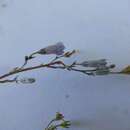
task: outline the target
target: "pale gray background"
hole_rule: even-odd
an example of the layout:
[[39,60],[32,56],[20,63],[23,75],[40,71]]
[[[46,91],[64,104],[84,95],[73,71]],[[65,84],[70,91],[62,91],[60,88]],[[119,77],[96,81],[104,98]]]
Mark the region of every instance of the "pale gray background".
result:
[[[23,57],[38,49],[42,48],[50,44],[60,41],[64,42],[67,51],[73,49],[79,49],[81,53],[72,57],[67,63],[71,63],[71,61],[76,60],[107,58],[112,63],[117,64],[117,70],[119,70],[130,64],[130,0],[0,0],[0,62],[0,74],[8,71],[14,67],[21,65],[23,62]],[[79,73],[60,70],[41,69],[39,70],[25,73],[21,73],[21,77],[26,76],[35,77],[38,81],[34,84],[29,85],[15,84],[0,84],[0,130],[42,130],[52,118],[55,114],[58,111],[64,114],[67,119],[73,122],[70,130],[130,130],[130,76],[121,75],[123,76],[114,75],[98,77],[89,77]],[[29,65],[43,63],[54,56],[44,57],[39,56],[37,61],[32,61]],[[70,97],[66,98],[67,94]]]

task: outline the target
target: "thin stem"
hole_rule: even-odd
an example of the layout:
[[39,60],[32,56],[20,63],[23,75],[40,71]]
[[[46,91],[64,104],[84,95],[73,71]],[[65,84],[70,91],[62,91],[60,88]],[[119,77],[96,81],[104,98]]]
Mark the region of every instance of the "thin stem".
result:
[[61,69],[66,69],[70,71],[72,70],[73,71],[80,72],[85,74],[92,75],[93,73],[92,72],[96,71],[94,70],[82,70],[70,67],[71,66],[47,66],[48,68]]
[[45,130],[49,128],[49,126],[56,120],[54,119],[50,121],[45,129]]
[[24,64],[19,68],[24,68],[25,66],[26,64],[27,66],[28,61],[36,57],[33,56],[38,53],[36,52],[35,52],[33,53],[29,56],[25,56],[25,59]]
[[54,62],[46,64],[39,65],[31,67],[23,68],[16,69],[15,71],[12,71],[2,75],[0,75],[0,79],[6,78],[7,77],[21,72],[28,71],[40,68],[52,66],[51,65],[59,64],[63,65],[65,64],[61,61],[57,61],[55,62]]
[[19,68],[24,68],[24,67],[28,62],[28,60],[25,60],[24,64]]

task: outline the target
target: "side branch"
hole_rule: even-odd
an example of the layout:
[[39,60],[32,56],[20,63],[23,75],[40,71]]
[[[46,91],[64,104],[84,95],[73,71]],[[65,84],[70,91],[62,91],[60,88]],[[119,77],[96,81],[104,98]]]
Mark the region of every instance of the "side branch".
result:
[[50,67],[48,66],[59,64],[63,65],[65,64],[61,61],[55,61],[57,62],[53,62],[46,64],[44,64],[36,66],[24,68],[18,68],[13,71],[7,73],[2,75],[0,75],[0,79],[2,79],[15,74],[22,72],[36,69],[46,67]]

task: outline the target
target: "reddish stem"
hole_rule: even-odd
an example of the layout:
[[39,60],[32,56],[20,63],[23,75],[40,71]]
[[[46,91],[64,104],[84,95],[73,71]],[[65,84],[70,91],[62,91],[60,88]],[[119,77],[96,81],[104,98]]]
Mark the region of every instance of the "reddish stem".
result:
[[10,76],[14,74],[22,72],[36,69],[46,67],[48,67],[52,65],[59,64],[63,65],[65,64],[61,61],[55,61],[57,62],[53,62],[46,64],[40,65],[31,67],[23,68],[16,69],[15,71],[9,72],[5,74],[1,75],[0,74],[0,79],[2,79],[6,77]]

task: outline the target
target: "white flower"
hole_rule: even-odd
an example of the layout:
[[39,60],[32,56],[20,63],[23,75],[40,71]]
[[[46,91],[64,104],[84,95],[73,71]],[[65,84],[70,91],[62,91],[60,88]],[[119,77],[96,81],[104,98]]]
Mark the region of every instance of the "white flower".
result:
[[53,45],[48,46],[42,49],[37,52],[39,54],[51,54],[62,55],[64,52],[65,47],[63,43],[61,42],[59,42]]
[[94,60],[84,61],[84,62],[77,64],[80,65],[81,65],[85,67],[94,67],[98,68],[102,67],[100,68],[105,67],[106,67],[107,61],[106,63],[106,59],[100,59],[98,60]]

